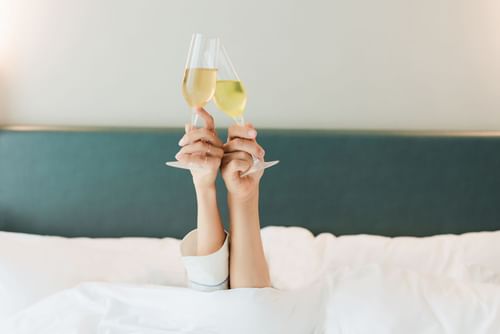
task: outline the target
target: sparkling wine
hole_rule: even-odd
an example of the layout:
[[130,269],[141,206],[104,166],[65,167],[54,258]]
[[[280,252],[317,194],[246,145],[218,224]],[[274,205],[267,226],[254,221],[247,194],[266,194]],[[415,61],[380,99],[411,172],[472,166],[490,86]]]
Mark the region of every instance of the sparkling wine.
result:
[[214,98],[216,104],[218,108],[229,116],[233,118],[238,117],[243,115],[246,104],[247,98],[246,93],[241,81],[233,80],[217,80],[216,84],[216,88]]
[[213,68],[187,68],[185,71],[182,87],[183,94],[186,101],[191,108],[202,107],[213,97],[215,91],[217,70]]

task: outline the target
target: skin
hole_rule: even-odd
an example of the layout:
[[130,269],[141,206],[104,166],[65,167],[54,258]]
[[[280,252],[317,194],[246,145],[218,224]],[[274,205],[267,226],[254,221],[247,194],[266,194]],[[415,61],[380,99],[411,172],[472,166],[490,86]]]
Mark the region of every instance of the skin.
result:
[[212,117],[203,108],[196,111],[205,124],[204,128],[192,128],[187,124],[185,128],[185,134],[178,143],[182,147],[176,155],[176,159],[184,163],[192,164],[195,168],[191,169],[191,172],[196,194],[197,202],[197,255],[201,256],[210,254],[218,250],[224,244],[225,234],[217,203],[215,182],[224,152],[222,142],[218,137],[215,131],[215,125]]
[[259,183],[264,171],[256,172],[244,177],[240,177],[252,164],[252,155],[263,159],[265,151],[256,141],[257,132],[250,123],[244,126],[234,125],[229,128],[227,142],[223,144],[216,134],[214,120],[205,110],[200,108],[197,113],[205,122],[205,127],[194,129],[186,125],[186,133],[179,143],[182,148],[175,157],[179,161],[192,164],[196,168],[191,170],[197,198],[197,226],[198,230],[197,255],[208,255],[218,250],[223,244],[225,235],[217,203],[215,181],[220,168],[228,193],[227,197],[229,212],[230,234],[230,288],[261,288],[270,286],[270,281],[268,267],[265,258],[260,233],[259,204]]
[[224,147],[225,154],[222,160],[222,174],[228,193],[228,203],[231,238],[230,261],[230,280],[231,288],[243,288],[248,287],[261,288],[270,286],[270,281],[268,267],[265,258],[261,239],[259,213],[259,183],[264,171],[262,170],[241,178],[241,174],[252,166],[252,154],[260,158],[264,157],[265,151],[256,141],[256,130],[250,125],[243,126],[233,125],[228,130],[228,140]]

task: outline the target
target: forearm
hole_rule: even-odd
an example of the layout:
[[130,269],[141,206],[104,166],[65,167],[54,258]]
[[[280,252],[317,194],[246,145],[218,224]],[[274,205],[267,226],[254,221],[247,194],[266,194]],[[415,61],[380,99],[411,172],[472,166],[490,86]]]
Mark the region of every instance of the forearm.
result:
[[225,237],[224,229],[222,224],[219,210],[217,204],[216,191],[215,184],[211,187],[195,187],[197,202],[197,255],[201,256],[210,254],[216,251],[223,245]]
[[260,232],[259,210],[258,206],[259,196],[257,191],[252,197],[242,200],[234,197],[229,194],[228,199],[229,215],[231,235],[230,260],[230,284],[232,288],[253,287],[270,287],[270,281],[267,263],[265,259]]

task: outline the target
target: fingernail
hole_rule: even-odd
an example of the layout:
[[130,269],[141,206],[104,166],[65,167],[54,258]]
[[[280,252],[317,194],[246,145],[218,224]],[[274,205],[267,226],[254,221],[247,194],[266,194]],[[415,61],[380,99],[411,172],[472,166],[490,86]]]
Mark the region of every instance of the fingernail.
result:
[[257,131],[253,129],[251,129],[248,131],[248,135],[251,137],[256,137],[257,135]]
[[178,143],[179,146],[183,146],[186,142],[187,141],[186,136],[183,136]]
[[265,154],[265,150],[263,149],[260,150],[261,156],[262,158]]
[[181,155],[179,151],[175,156],[175,159],[179,160],[179,158]]

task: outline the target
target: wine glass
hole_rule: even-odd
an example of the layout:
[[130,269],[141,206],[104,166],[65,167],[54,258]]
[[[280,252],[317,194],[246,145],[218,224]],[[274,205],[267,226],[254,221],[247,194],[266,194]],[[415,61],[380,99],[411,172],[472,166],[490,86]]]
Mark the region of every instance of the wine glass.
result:
[[[207,37],[196,32],[192,37],[182,83],[182,91],[184,98],[189,106],[192,110],[191,125],[197,127],[198,116],[196,109],[203,107],[211,100],[214,95],[216,86],[217,60],[219,45],[219,38]],[[189,169],[195,168],[195,166],[189,164],[185,164],[178,161],[165,162],[169,166],[178,168]]]
[[[227,54],[225,48],[221,45],[219,49],[217,68],[218,68],[217,75],[216,88],[214,97],[214,101],[217,107],[227,115],[233,119],[237,124],[243,126],[246,124],[243,116],[245,109],[247,97],[244,87],[235,70],[230,59]],[[240,176],[246,176],[253,173],[276,165],[280,161],[270,161],[268,162],[261,160],[254,156],[252,156],[253,160],[252,166]]]

